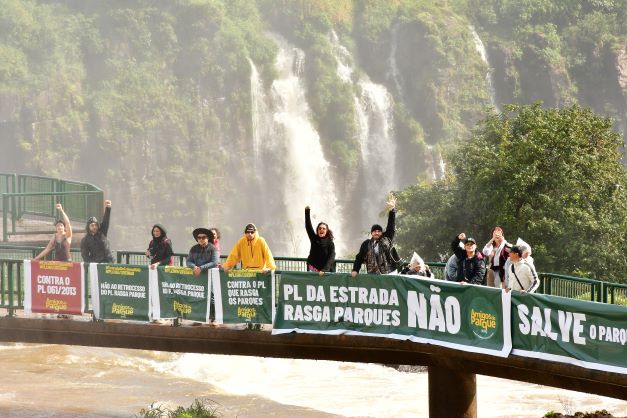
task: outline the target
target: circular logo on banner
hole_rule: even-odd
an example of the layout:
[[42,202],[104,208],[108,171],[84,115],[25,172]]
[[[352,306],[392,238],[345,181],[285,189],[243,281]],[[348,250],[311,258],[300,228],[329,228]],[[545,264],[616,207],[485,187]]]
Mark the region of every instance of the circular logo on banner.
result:
[[469,314],[470,316],[469,321],[472,332],[478,337],[482,339],[489,339],[497,332],[498,324],[498,318],[497,313],[484,297],[474,298],[470,306]]

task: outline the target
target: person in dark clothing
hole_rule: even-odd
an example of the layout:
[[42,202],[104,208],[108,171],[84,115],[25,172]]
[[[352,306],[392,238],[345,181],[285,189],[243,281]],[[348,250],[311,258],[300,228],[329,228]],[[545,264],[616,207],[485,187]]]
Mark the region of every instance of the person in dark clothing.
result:
[[[473,284],[482,285],[485,274],[485,267],[482,254],[476,251],[477,247],[474,238],[468,237],[462,232],[453,240],[451,246],[458,260],[457,277],[456,281],[465,284]],[[464,243],[464,248],[460,248],[459,244],[462,240]]]
[[308,271],[319,272],[320,276],[324,276],[324,272],[335,272],[335,246],[333,240],[333,234],[326,223],[320,222],[317,226],[316,231],[314,231],[312,225],[310,217],[310,206],[305,206],[305,226],[311,244],[309,254],[307,259],[308,267]]
[[389,209],[387,226],[384,232],[380,225],[376,224],[371,227],[371,238],[364,241],[361,246],[359,252],[356,257],[351,274],[354,278],[357,274],[365,261],[368,274],[386,274],[391,272],[396,269],[395,263],[392,256],[393,240],[395,232],[396,199],[392,194],[387,203]]
[[163,226],[159,224],[155,224],[152,228],[152,239],[149,243],[148,249],[145,251],[146,256],[151,258],[150,265],[151,269],[155,269],[158,265],[171,265],[172,263],[173,253],[171,241],[167,236],[167,232]]
[[105,210],[102,222],[99,224],[96,217],[90,217],[87,222],[86,227],[86,234],[81,241],[81,254],[84,262],[109,263],[113,263],[113,257],[107,236],[111,210],[111,200],[105,200]]

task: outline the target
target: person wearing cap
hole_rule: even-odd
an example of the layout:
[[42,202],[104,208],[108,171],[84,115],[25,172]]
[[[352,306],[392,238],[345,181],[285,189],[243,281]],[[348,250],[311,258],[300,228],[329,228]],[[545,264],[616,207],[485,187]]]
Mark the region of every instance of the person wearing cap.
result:
[[509,255],[511,263],[509,266],[508,276],[509,280],[505,291],[515,290],[524,293],[533,293],[539,285],[539,281],[533,272],[531,267],[523,258],[523,249],[519,246],[516,245],[511,248]]
[[272,270],[276,270],[276,265],[269,247],[264,238],[258,235],[257,228],[253,223],[248,223],[244,229],[244,235],[236,243],[229,254],[227,259],[223,265],[224,270],[228,271],[241,261],[242,269],[267,271]]
[[71,261],[70,254],[70,249],[72,238],[72,229],[69,218],[63,209],[61,204],[57,202],[56,208],[63,217],[55,222],[55,233],[46,246],[33,260],[39,260],[45,257],[50,252],[54,249],[54,261]]
[[389,209],[387,225],[384,232],[382,226],[375,223],[371,228],[371,238],[366,240],[361,244],[359,252],[356,256],[351,274],[355,278],[365,261],[367,274],[388,274],[396,269],[395,263],[392,256],[393,240],[395,232],[396,199],[392,194],[386,203]]
[[[466,237],[466,234],[462,232],[451,242],[452,249],[458,260],[457,277],[456,281],[465,284],[473,284],[482,285],[485,274],[485,267],[482,254],[476,251],[477,246],[474,238],[470,237]],[[459,245],[463,240],[464,246],[463,248]]]
[[149,243],[148,248],[145,253],[147,257],[151,257],[150,264],[150,268],[153,269],[160,265],[172,265],[173,253],[171,240],[167,237],[167,233],[164,227],[159,224],[154,224],[151,231],[152,239]]
[[105,211],[101,223],[94,217],[90,217],[86,224],[86,234],[81,241],[81,254],[84,262],[109,263],[113,263],[113,256],[110,247],[109,241],[107,236],[109,225],[111,209],[111,200],[105,200]]
[[504,267],[509,255],[509,248],[502,229],[498,226],[492,229],[492,237],[484,247],[482,251],[483,255],[488,258],[487,282],[487,286],[492,287],[504,288],[505,271]]
[[186,262],[187,267],[193,269],[193,275],[198,276],[202,273],[219,265],[219,256],[212,243],[214,239],[214,234],[210,229],[201,227],[193,230],[193,236],[197,243],[196,245],[192,246],[188,254]]

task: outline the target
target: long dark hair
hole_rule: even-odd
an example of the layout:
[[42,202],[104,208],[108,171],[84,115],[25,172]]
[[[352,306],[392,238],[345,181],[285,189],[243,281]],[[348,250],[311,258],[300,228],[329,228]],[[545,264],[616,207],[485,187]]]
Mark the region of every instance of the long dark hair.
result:
[[317,234],[318,228],[322,225],[326,226],[327,230],[327,232],[324,238],[327,238],[331,240],[334,240],[333,232],[330,230],[328,224],[325,223],[325,222],[321,222],[317,225],[316,230],[316,236]]

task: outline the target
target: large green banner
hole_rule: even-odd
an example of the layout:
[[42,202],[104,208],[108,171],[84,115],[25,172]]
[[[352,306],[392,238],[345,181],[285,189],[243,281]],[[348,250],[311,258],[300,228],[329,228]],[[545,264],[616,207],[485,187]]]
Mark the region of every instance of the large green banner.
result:
[[142,321],[148,321],[150,317],[149,282],[148,266],[137,266],[110,264],[102,264],[90,263],[90,280],[93,312],[96,319],[118,319]]
[[515,293],[512,297],[512,316],[513,354],[573,364],[588,368],[627,374],[627,308],[622,306],[583,301],[553,296]]
[[353,279],[349,274],[334,274],[321,277],[315,273],[294,273],[282,272],[280,280],[278,302],[272,334],[293,332],[379,336],[433,344],[473,352],[489,354],[506,357],[511,349],[510,312],[510,294],[497,289],[471,285],[461,285],[438,280],[418,279],[411,276],[376,275],[359,275]]
[[157,268],[154,292],[153,305],[153,312],[154,318],[179,318],[208,323],[209,317],[210,271],[201,272],[200,276],[195,276],[192,269],[186,267],[166,266]]
[[227,272],[220,270],[219,274],[213,274],[213,288],[221,290],[215,294],[216,323],[249,323],[272,324],[272,308],[274,304],[274,293],[272,284],[274,283],[274,272],[260,272],[256,270],[231,270]]

